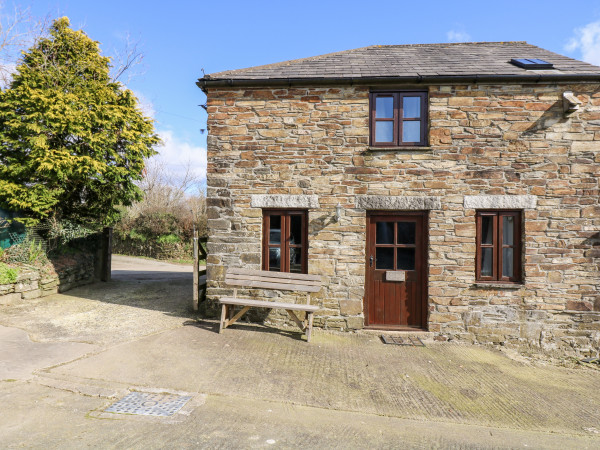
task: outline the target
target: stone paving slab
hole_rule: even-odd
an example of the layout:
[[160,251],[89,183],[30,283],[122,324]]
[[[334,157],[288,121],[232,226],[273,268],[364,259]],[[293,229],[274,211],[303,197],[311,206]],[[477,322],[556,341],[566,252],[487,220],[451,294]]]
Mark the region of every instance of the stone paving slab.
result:
[[318,331],[312,344],[299,340],[299,332],[268,332],[264,327],[240,325],[221,334],[214,333],[216,325],[204,322],[151,336],[112,348],[103,353],[56,368],[51,373],[83,379],[100,379],[145,386],[161,385],[180,390],[218,395],[228,395],[330,409],[351,411],[417,420],[430,420],[498,427],[583,434],[600,423],[600,378],[597,371],[582,369],[569,369],[553,366],[535,366],[510,359],[502,353],[482,347],[443,343],[430,344],[426,347],[385,346],[376,336],[332,334]]
[[3,448],[64,449],[97,448],[108,449],[137,448],[149,449],[176,448],[205,448],[218,449],[241,448],[326,448],[337,449],[360,448],[414,448],[418,449],[441,448],[484,449],[537,448],[564,449],[568,448],[589,449],[598,448],[599,440],[593,436],[567,435],[519,430],[501,429],[463,424],[409,420],[345,411],[340,411],[230,396],[207,396],[196,403],[195,408],[176,419],[113,414],[110,421],[107,413],[99,413],[112,401],[22,382],[0,383],[0,399],[4,411],[10,411],[0,422],[0,436]]
[[55,343],[42,343],[32,342],[25,331],[14,328],[5,327],[0,325],[0,380],[30,379],[34,377],[33,372],[44,367],[49,367],[76,359],[84,355],[98,350],[98,346],[82,343],[67,342]]

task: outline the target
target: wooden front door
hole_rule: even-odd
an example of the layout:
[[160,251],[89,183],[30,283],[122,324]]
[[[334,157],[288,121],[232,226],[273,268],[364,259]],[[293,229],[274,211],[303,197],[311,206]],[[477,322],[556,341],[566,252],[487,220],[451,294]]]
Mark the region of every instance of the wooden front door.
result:
[[393,214],[382,212],[368,212],[367,218],[366,273],[365,302],[365,326],[376,328],[412,328],[427,329],[427,324],[427,250],[427,216],[424,212]]

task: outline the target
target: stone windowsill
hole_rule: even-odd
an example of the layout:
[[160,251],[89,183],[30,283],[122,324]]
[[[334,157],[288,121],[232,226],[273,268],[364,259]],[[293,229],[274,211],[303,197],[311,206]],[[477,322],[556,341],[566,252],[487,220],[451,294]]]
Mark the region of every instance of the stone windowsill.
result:
[[429,151],[434,148],[430,146],[412,146],[390,147],[383,147],[369,146],[367,151]]
[[512,289],[514,290],[523,288],[525,285],[521,283],[503,283],[483,282],[476,282],[473,286],[478,288],[499,289]]

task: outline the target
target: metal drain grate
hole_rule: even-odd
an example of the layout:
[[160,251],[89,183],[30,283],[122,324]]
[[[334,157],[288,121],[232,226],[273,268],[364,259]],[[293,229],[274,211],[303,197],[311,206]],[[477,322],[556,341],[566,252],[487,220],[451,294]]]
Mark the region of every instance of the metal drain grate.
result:
[[381,335],[382,341],[386,344],[399,345],[406,346],[425,347],[425,345],[421,339],[417,336],[403,336],[385,335]]
[[136,392],[132,392],[122,399],[115,403],[105,410],[105,412],[128,414],[158,416],[171,416],[181,409],[191,398],[191,396],[184,396],[165,394],[157,394]]

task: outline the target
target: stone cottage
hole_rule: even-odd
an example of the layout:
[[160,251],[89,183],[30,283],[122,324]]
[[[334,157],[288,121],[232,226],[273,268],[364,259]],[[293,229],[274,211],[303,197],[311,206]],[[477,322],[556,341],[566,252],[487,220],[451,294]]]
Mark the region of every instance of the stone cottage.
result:
[[[324,287],[314,299],[322,309],[315,315],[315,325],[328,329],[428,330],[439,340],[454,339],[566,354],[597,354],[600,344],[600,68],[521,42],[373,46],[281,63],[205,75],[197,83],[207,96],[208,126],[208,299],[231,293],[223,281],[228,266],[323,275]],[[270,312],[269,321],[284,320],[277,310]]]

